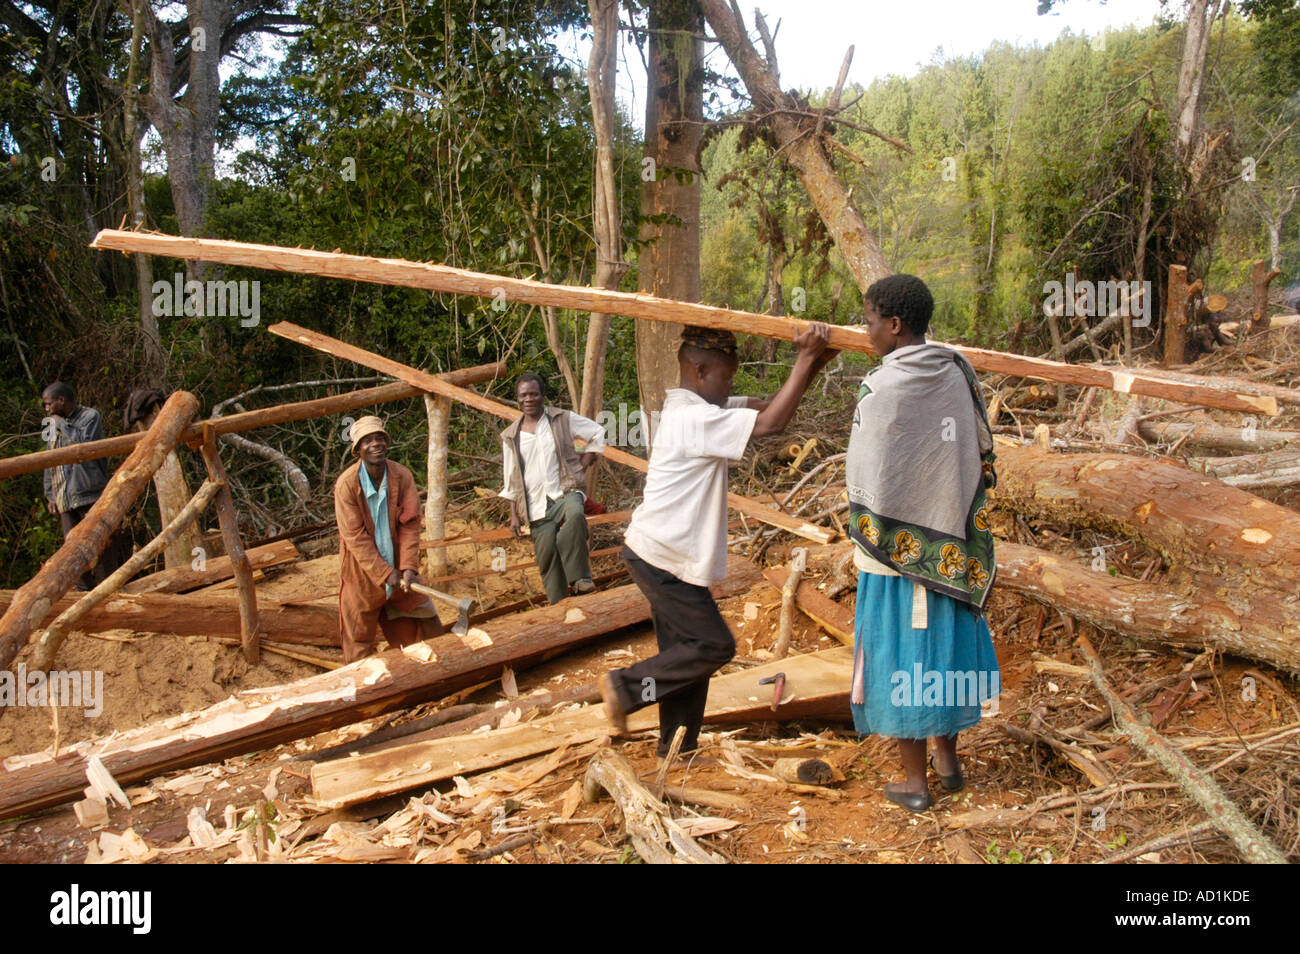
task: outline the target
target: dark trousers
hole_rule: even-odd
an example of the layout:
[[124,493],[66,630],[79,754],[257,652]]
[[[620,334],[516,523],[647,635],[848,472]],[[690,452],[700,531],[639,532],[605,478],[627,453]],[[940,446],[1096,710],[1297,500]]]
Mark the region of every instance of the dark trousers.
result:
[[735,656],[735,641],[708,588],[684,582],[672,574],[646,563],[625,546],[621,554],[635,583],[649,601],[660,654],[625,669],[612,671],[611,678],[628,713],[658,702],[660,723],[659,755],[666,755],[678,725],[686,728],[681,751],[695,750],[706,707],[709,677]]
[[[90,590],[116,571],[123,561],[120,554],[120,545],[118,537],[114,532],[94,566],[81,576],[79,589]],[[65,540],[71,532],[85,517],[94,504],[88,504],[59,514],[63,536]]]
[[569,585],[591,577],[588,532],[584,509],[584,498],[579,491],[571,491],[549,502],[546,516],[540,520],[530,522],[530,532],[539,569],[549,603],[554,604],[569,596]]

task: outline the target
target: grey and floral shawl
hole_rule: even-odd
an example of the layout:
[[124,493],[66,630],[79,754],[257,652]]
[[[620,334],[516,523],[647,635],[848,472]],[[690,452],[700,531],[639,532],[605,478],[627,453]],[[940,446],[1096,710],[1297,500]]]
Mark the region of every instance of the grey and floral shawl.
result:
[[851,539],[871,557],[907,578],[983,612],[997,570],[984,492],[996,484],[992,436],[975,372],[966,359],[946,346],[928,342],[896,349],[865,377],[859,390],[847,456]]

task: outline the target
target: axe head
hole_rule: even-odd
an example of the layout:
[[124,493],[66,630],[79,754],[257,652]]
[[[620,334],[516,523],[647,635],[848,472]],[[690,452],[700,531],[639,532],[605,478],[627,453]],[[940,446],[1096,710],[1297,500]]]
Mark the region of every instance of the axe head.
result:
[[474,608],[474,600],[470,598],[464,598],[457,603],[458,614],[458,618],[455,624],[451,628],[451,632],[457,635],[464,636],[469,632],[470,624],[470,616]]

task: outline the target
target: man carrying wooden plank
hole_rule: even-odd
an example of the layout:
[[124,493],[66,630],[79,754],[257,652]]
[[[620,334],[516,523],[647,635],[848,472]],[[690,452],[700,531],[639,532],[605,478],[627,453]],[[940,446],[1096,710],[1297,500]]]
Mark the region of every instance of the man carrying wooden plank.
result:
[[[529,372],[518,376],[516,395],[522,415],[502,432],[504,487],[499,495],[510,502],[510,530],[518,538],[523,520],[527,519],[539,570],[549,603],[555,604],[573,592],[583,594],[593,591],[585,514],[584,473],[604,446],[604,430],[600,425],[571,411],[546,405],[545,383],[540,376]],[[583,452],[579,454],[575,442],[583,442]]]
[[365,416],[351,426],[352,454],[359,460],[341,473],[334,488],[335,508],[340,540],[340,580],[339,603],[340,640],[347,663],[376,652],[377,628],[382,630],[389,647],[403,647],[444,632],[431,600],[408,589],[412,582],[419,582],[419,536],[422,524],[421,506],[414,478],[408,468],[387,459],[389,437],[379,417]]
[[837,352],[827,348],[829,326],[814,322],[795,338],[798,354],[788,380],[771,400],[729,396],[738,361],[735,335],[729,331],[690,326],[684,330],[679,351],[680,387],[667,391],[650,458],[643,502],[632,515],[622,554],[633,579],[649,600],[660,653],[629,668],[612,671],[600,678],[600,689],[609,719],[623,732],[628,714],[652,704],[659,704],[660,736],[658,755],[667,757],[677,727],[685,727],[681,752],[695,750],[706,707],[709,678],[735,655],[735,641],[707,587],[725,576],[727,543],[727,479],[729,462],[741,458],[751,438],[779,434],[788,424],[810,382]]
[[[103,460],[90,460],[46,469],[43,473],[44,490],[49,511],[59,517],[64,538],[81,522],[108,483],[109,474]],[[77,405],[73,388],[62,382],[56,381],[47,386],[41,396],[46,416],[45,436],[49,450],[104,438],[102,419],[97,409]],[[111,540],[94,566],[82,576],[75,589],[88,590],[108,577],[120,564],[115,540]]]

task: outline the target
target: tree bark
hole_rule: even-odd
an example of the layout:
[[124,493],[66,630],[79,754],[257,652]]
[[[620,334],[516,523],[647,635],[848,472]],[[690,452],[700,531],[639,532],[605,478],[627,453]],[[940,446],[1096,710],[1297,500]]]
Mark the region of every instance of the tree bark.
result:
[[1281,275],[1281,271],[1264,260],[1254,262],[1250,271],[1252,287],[1252,314],[1247,335],[1253,336],[1269,329],[1268,302],[1269,286],[1274,279]]
[[[156,593],[165,594],[184,593],[231,579],[235,573],[230,558],[222,555],[202,559],[183,567],[162,570],[145,576],[126,585],[122,591],[134,594]],[[281,540],[248,550],[245,554],[251,570],[262,570],[294,562],[301,554],[290,540]]]
[[1165,303],[1166,307],[1163,325],[1164,337],[1164,366],[1169,367],[1184,364],[1186,359],[1187,300],[1202,288],[1201,279],[1188,283],[1188,269],[1181,265],[1170,265],[1169,270],[1168,286]]
[[[427,486],[424,521],[424,532],[429,538],[438,539],[445,535],[445,516],[447,495],[448,430],[452,399],[442,396],[425,394],[424,399],[428,429],[427,462]],[[446,549],[442,547],[431,547],[426,550],[429,572],[434,576],[445,576],[447,569]]]
[[[201,592],[181,594],[117,592],[77,621],[76,630],[83,633],[97,633],[123,629],[142,634],[168,634],[180,636],[240,636],[239,600],[237,594],[225,592]],[[332,591],[320,595],[331,599],[327,602],[275,602],[264,598],[259,605],[259,618],[265,639],[289,643],[338,648],[338,608]],[[63,613],[76,604],[75,597],[67,594],[53,604],[53,611]],[[14,591],[0,591],[0,611],[10,606]]]
[[[643,248],[638,263],[640,289],[654,296],[692,302],[700,299],[700,207],[701,173],[698,162],[703,126],[703,21],[697,0],[667,0],[649,6],[648,80],[641,207]],[[679,372],[676,355],[681,333],[681,324],[638,321],[636,327],[637,370],[643,424],[653,441],[652,420],[662,406],[666,390],[678,385]]]
[[28,640],[33,630],[48,618],[54,602],[71,588],[82,574],[95,563],[127,512],[143,490],[198,409],[198,398],[179,390],[169,397],[154,424],[122,466],[116,471],[87,515],[70,533],[64,543],[29,582],[19,589],[0,622],[0,668],[7,667]]
[[[165,772],[261,749],[441,697],[499,675],[504,664],[518,670],[617,630],[649,619],[649,605],[636,587],[629,585],[494,621],[487,629],[492,644],[473,650],[455,634],[418,643],[415,651],[391,650],[335,670],[285,685],[241,692],[212,707],[117,734],[113,739],[83,742],[64,750],[57,761],[47,753],[6,760],[0,770],[0,818],[30,812],[77,798],[85,784],[86,759],[95,753],[118,782],[125,785]],[[757,569],[740,557],[730,558],[728,578],[714,589],[725,596],[742,591],[758,579]],[[582,610],[582,620],[564,622],[572,609]],[[426,659],[418,649],[421,645],[430,652]]]
[[68,631],[105,599],[109,597],[162,550],[197,518],[220,490],[220,485],[207,481],[190,501],[172,518],[155,539],[138,551],[112,574],[68,609],[60,613],[39,639],[33,654],[33,669],[48,670]]
[[240,632],[242,649],[245,659],[251,664],[258,663],[260,656],[260,639],[257,600],[251,569],[238,529],[238,518],[229,489],[229,479],[220,459],[215,437],[210,432],[205,435],[202,452],[210,480],[222,484],[216,499],[218,518],[226,553],[231,565],[239,602],[241,623]]

